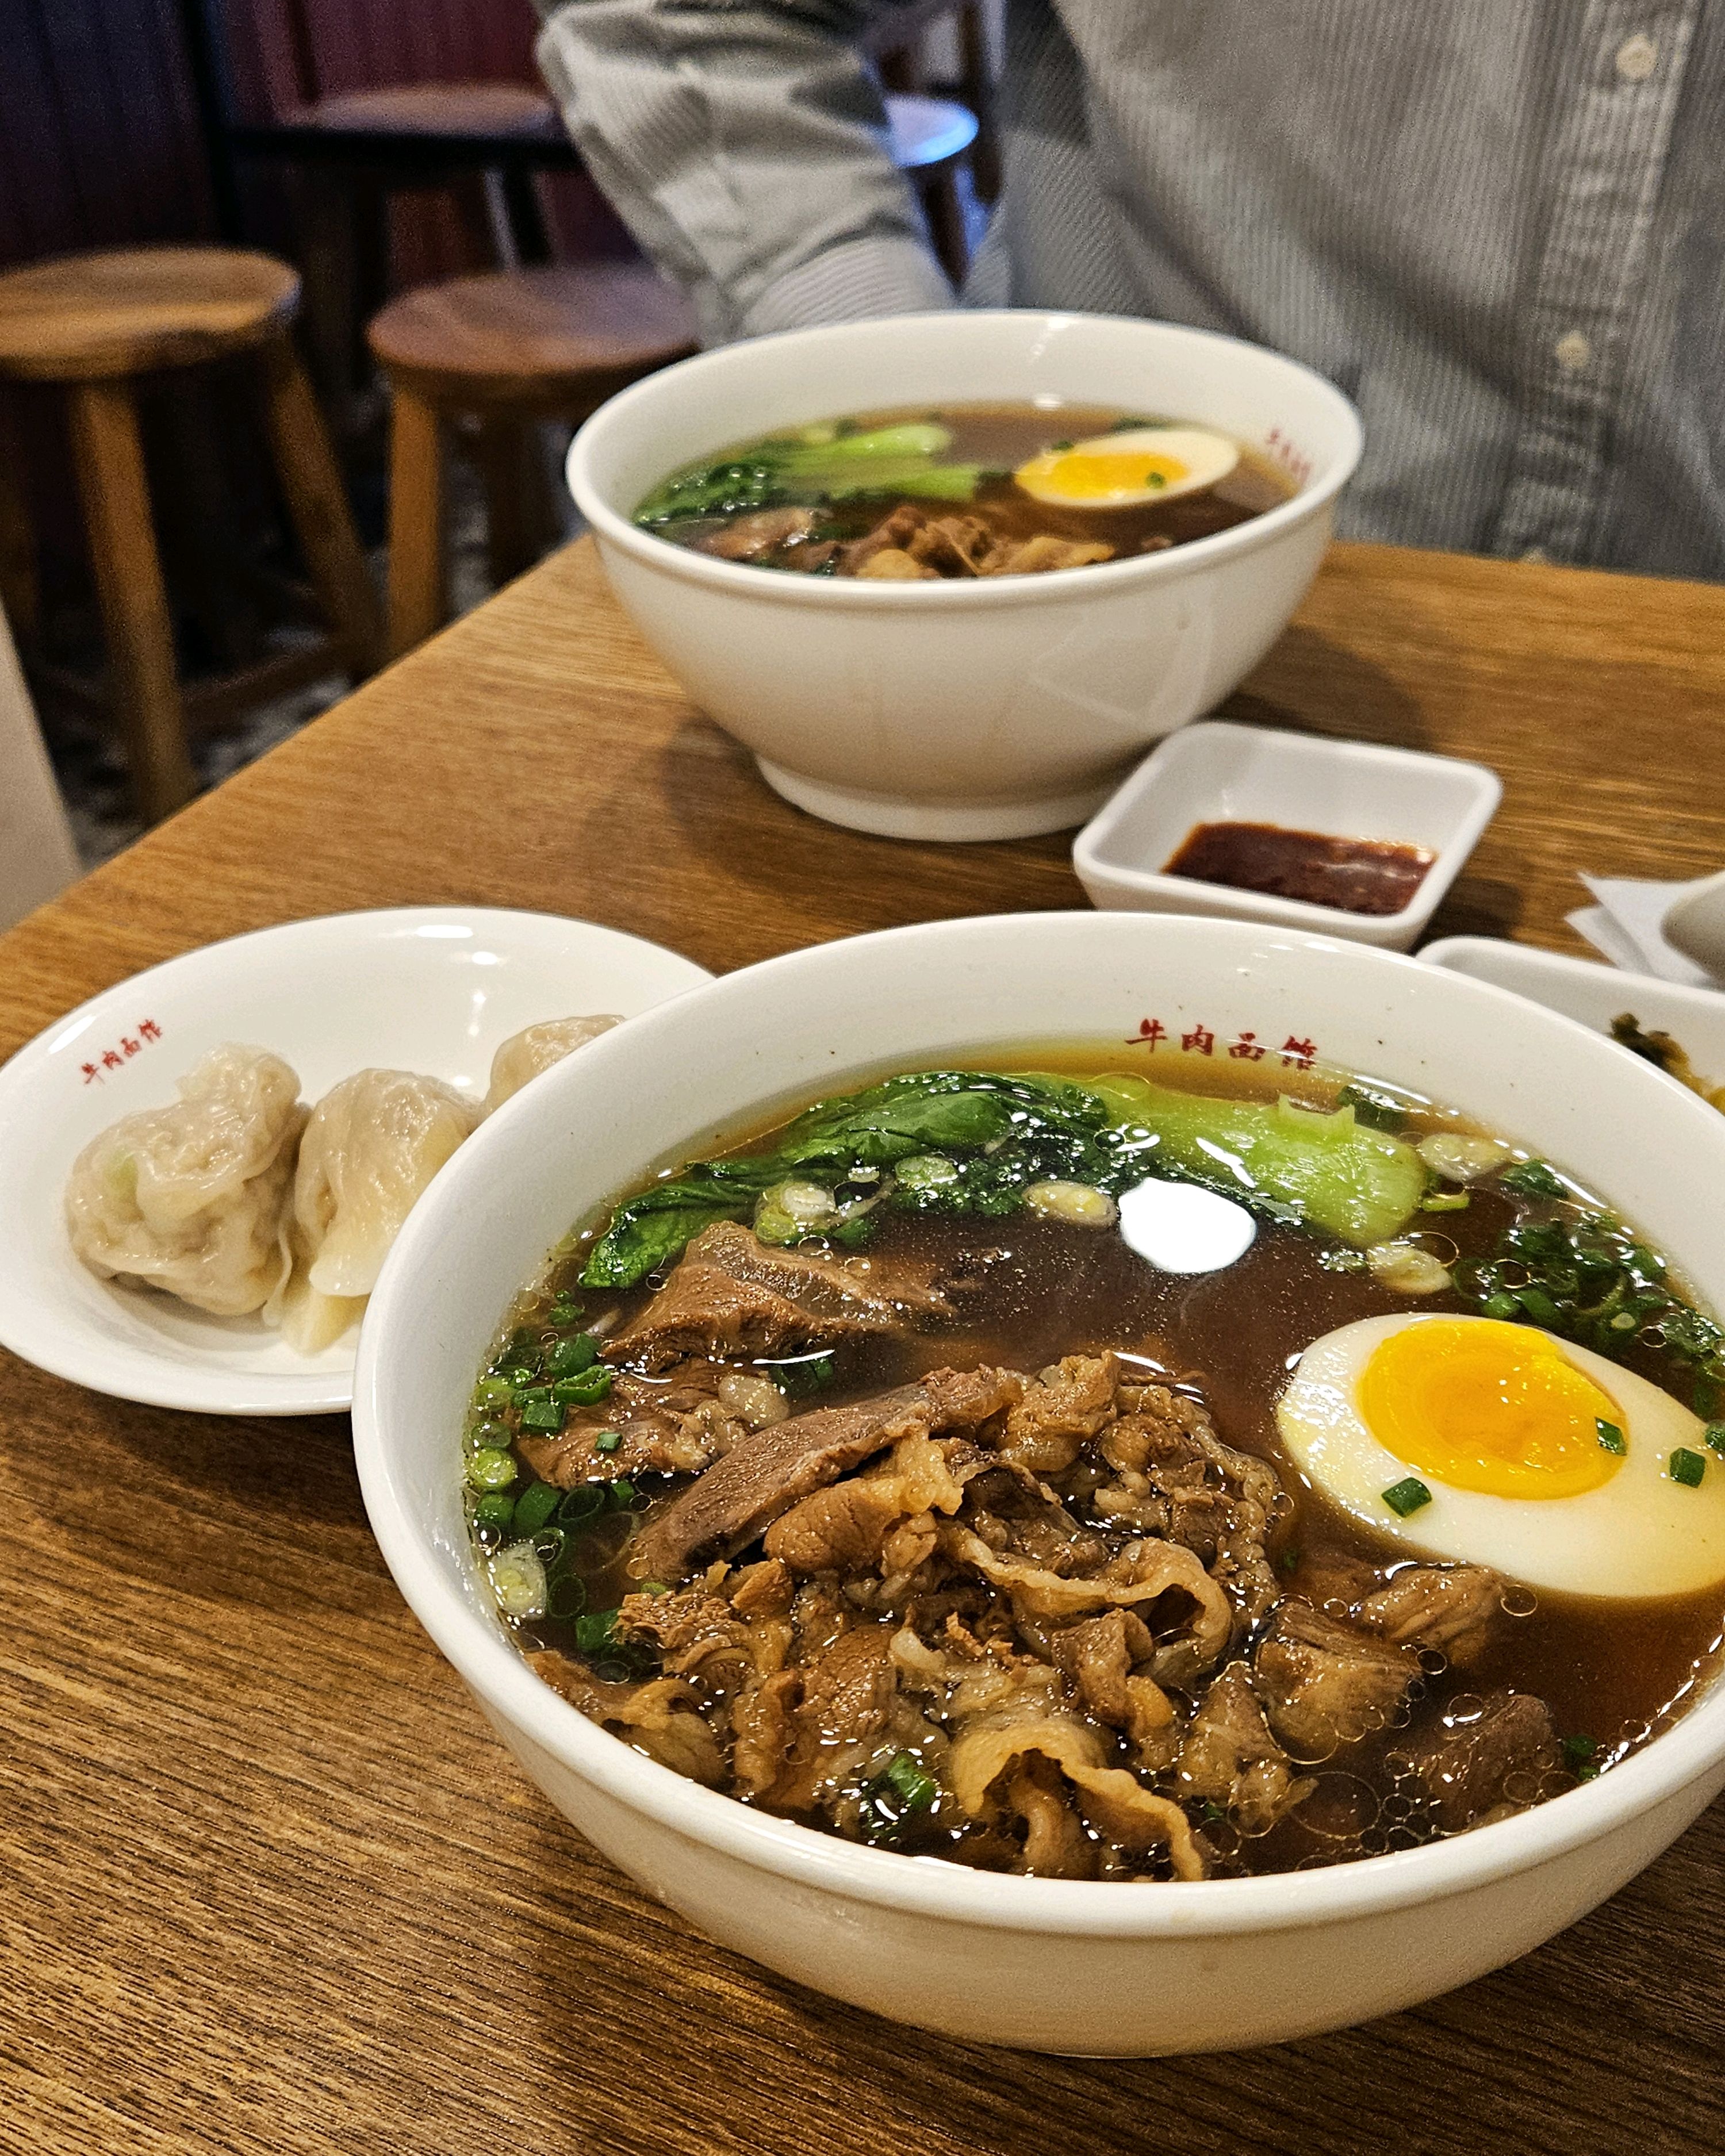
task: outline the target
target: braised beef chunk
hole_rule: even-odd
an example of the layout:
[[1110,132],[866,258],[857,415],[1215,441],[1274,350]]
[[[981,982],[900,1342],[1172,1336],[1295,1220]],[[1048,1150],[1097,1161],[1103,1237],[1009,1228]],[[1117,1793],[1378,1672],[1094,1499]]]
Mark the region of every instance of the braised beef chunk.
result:
[[1255,1686],[1271,1728],[1296,1762],[1317,1762],[1391,1724],[1420,1673],[1415,1652],[1358,1632],[1303,1601],[1290,1598],[1277,1607],[1271,1630],[1257,1646],[1254,1664]]
[[778,1356],[799,1349],[829,1348],[846,1340],[945,1322],[953,1317],[952,1284],[939,1281],[932,1266],[857,1258],[846,1260],[769,1248],[747,1229],[727,1221],[707,1229],[692,1240],[665,1286],[635,1320],[606,1342],[605,1359],[656,1372],[694,1356]]
[[1485,1567],[1411,1565],[1399,1569],[1386,1584],[1362,1599],[1357,1612],[1361,1625],[1396,1645],[1407,1645],[1445,1656],[1455,1667],[1466,1669],[1480,1660],[1504,1621],[1502,1604],[1507,1584],[1500,1574]]
[[755,561],[775,549],[804,540],[819,521],[816,511],[808,507],[790,506],[760,511],[735,517],[721,528],[693,542],[697,550],[731,561]]
[[969,1373],[935,1372],[921,1382],[850,1406],[819,1409],[755,1432],[733,1447],[693,1483],[645,1532],[636,1548],[637,1576],[673,1580],[682,1576],[701,1552],[738,1550],[798,1502],[904,1436],[979,1425],[1019,1397],[1023,1383],[1013,1373],[988,1369]]
[[1409,1749],[1416,1776],[1447,1831],[1456,1832],[1522,1810],[1563,1787],[1562,1756],[1548,1708],[1542,1700],[1527,1694],[1498,1690],[1471,1704],[1465,1718],[1455,1715],[1428,1731]]
[[1230,1664],[1212,1682],[1188,1728],[1178,1757],[1178,1782],[1182,1793],[1211,1804],[1232,1816],[1245,1833],[1263,1834],[1312,1791],[1314,1782],[1295,1774],[1286,1753],[1273,1737],[1253,1688],[1250,1669],[1244,1661]]

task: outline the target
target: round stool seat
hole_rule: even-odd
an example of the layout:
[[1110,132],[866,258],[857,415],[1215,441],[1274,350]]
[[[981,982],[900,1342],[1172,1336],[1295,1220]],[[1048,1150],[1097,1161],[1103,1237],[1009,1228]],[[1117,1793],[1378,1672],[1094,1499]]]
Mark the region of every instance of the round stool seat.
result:
[[373,355],[393,381],[413,387],[432,403],[528,404],[562,396],[577,385],[603,393],[614,378],[617,387],[695,348],[693,316],[685,298],[648,265],[626,263],[510,270],[463,278],[411,291],[385,307],[371,323],[367,334]]
[[461,142],[469,140],[559,146],[568,141],[560,115],[550,98],[522,85],[477,82],[396,85],[352,92],[322,99],[286,115],[284,124],[347,132],[396,134]]
[[976,115],[967,106],[955,100],[906,94],[888,95],[886,100],[893,162],[900,171],[924,178],[940,168],[954,164],[970,150],[980,127]]
[[22,379],[68,382],[123,377],[206,362],[265,342],[292,320],[299,302],[300,280],[288,266],[261,254],[217,248],[177,247],[92,253],[31,265],[0,275],[0,373]]

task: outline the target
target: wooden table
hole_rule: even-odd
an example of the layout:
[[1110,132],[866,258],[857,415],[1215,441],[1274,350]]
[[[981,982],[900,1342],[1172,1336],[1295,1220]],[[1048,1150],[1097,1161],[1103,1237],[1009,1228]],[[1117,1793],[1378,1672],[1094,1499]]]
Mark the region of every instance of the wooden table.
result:
[[[0,2150],[23,2152],[624,2152],[624,2156],[958,2156],[1086,2152],[1653,2151],[1725,2147],[1724,1804],[1609,1906],[1520,1964],[1414,2013],[1271,2052],[1158,2062],[1078,2062],[971,2049],[904,2030],[795,1989],[696,1938],[608,1867],[518,1775],[400,1603],[366,1529],[342,1420],[247,1423],[159,1412],[95,1397],[0,1357],[3,1754],[0,1758]],[[0,1055],[96,988],[212,937],[340,908],[464,900],[570,911],[665,941],[720,970],[820,939],[932,916],[1082,904],[1065,839],[941,850],[841,834],[782,804],[639,649],[582,545],[557,557],[43,911],[0,944]],[[1248,716],[1481,757],[1504,774],[1504,807],[1436,925],[1567,946],[1576,869],[1675,877],[1725,861],[1725,590],[1368,547],[1342,547],[1278,649],[1229,708]]]

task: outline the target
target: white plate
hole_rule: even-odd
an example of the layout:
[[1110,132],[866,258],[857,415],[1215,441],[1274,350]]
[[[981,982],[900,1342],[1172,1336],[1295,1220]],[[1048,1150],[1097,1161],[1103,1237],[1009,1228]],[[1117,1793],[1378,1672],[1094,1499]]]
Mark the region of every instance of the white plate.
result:
[[1654,977],[1493,938],[1461,937],[1436,940],[1418,953],[1421,960],[1503,988],[1608,1034],[1615,1016],[1632,1014],[1645,1029],[1666,1031],[1687,1051],[1697,1072],[1715,1085],[1725,1085],[1725,993],[1671,983]]
[[69,1167],[90,1137],[126,1113],[173,1100],[176,1081],[208,1049],[228,1040],[259,1045],[281,1054],[297,1072],[311,1101],[352,1071],[372,1065],[429,1073],[480,1097],[496,1046],[528,1024],[566,1015],[615,1011],[628,1018],[711,978],[702,968],[660,946],[591,923],[524,911],[428,907],[346,914],[295,922],[203,947],[140,974],[89,1001],[21,1049],[0,1073],[0,1342],[54,1374],[118,1397],[167,1407],[235,1414],[294,1415],[346,1409],[351,1404],[355,1334],[314,1357],[298,1356],[256,1317],[215,1318],[158,1292],[100,1281],[74,1257],[64,1224],[61,1198]]

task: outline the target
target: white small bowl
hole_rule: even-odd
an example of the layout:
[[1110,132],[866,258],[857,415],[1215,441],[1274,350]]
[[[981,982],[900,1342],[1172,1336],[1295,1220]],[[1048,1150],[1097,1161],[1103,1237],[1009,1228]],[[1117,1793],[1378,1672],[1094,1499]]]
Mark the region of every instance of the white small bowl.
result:
[[[1158,747],[1086,825],[1073,846],[1075,869],[1097,909],[1219,916],[1283,924],[1397,950],[1407,950],[1424,930],[1497,808],[1502,781],[1485,766],[1414,752],[1215,721],[1189,727]],[[1271,824],[1333,835],[1415,844],[1436,855],[1408,906],[1393,914],[1372,916],[1165,874],[1161,871],[1197,824],[1233,820]]]
[[311,1100],[356,1070],[372,1065],[419,1070],[482,1097],[495,1047],[524,1026],[548,1018],[613,1010],[628,1018],[712,977],[675,952],[595,924],[519,911],[425,907],[346,914],[297,921],[204,947],[134,977],[90,999],[21,1049],[0,1072],[0,1344],[57,1375],[114,1396],[171,1408],[262,1416],[341,1411],[351,1404],[356,1342],[352,1333],[316,1355],[299,1355],[257,1317],[218,1318],[156,1291],[100,1280],[74,1257],[64,1223],[63,1192],[71,1165],[87,1142],[126,1113],[173,1101],[177,1081],[210,1048],[231,1040],[271,1048],[292,1065]]
[[1665,939],[1725,986],[1725,870],[1693,884],[1666,912],[1661,924]]
[[1017,1041],[1142,1040],[1154,1019],[1163,1045],[1114,1051],[1138,1067],[1160,1068],[1186,1033],[1317,1055],[1444,1101],[1570,1168],[1644,1231],[1714,1307],[1725,1306],[1725,1119],[1592,1033],[1519,998],[1453,973],[1332,938],[1218,920],[1075,912],[949,921],[815,947],[732,974],[603,1039],[547,1074],[463,1147],[416,1209],[386,1264],[362,1336],[355,1398],[355,1450],[372,1527],[403,1594],[526,1771],[593,1844],[706,1935],[841,2000],[963,2038],[1075,2054],[1137,2055],[1273,2043],[1413,2005],[1526,1953],[1621,1887],[1673,1840],[1725,1783],[1725,1688],[1713,1683],[1676,1726],[1601,1777],[1519,1815],[1443,1842],[1318,1872],[1179,1884],[1084,1883],[1001,1876],[851,1844],[763,1813],[679,1776],[612,1737],[546,1686],[507,1638],[474,1561],[461,1505],[462,1425],[475,1376],[507,1307],[563,1232],[658,1163],[703,1152],[716,1134],[868,1075]]
[[[762,337],[702,354],[653,375],[610,400],[583,426],[569,450],[567,480],[620,602],[693,700],[755,752],[767,781],[795,803],[834,822],[892,836],[946,839],[1002,839],[1072,826],[1091,814],[1142,747],[1219,701],[1273,643],[1312,581],[1329,537],[1333,501],[1357,465],[1362,439],[1354,409],[1329,383],[1289,358],[1223,336],[1164,323],[1080,315],[963,311],[847,324]],[[1265,452],[1298,483],[1287,502],[1218,535],[1152,555],[1040,576],[901,583],[777,573],[675,547],[631,522],[637,504],[673,470],[712,450],[790,427],[884,407],[1034,399],[1101,404],[1209,424]]]
[[1458,937],[1436,940],[1419,952],[1421,962],[1458,972],[1516,993],[1609,1036],[1613,1020],[1621,1014],[1633,1014],[1644,1030],[1667,1031],[1689,1055],[1697,1071],[1715,1086],[1725,1086],[1725,992],[1675,983],[1592,961],[1495,938]]

